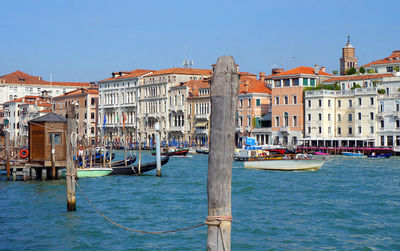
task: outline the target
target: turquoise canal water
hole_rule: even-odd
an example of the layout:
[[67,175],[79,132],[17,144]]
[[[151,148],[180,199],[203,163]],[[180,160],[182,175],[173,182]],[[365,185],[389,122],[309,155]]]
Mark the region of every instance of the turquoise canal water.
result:
[[[232,185],[232,210],[234,220],[232,230],[232,250],[313,250],[328,249],[351,250],[400,250],[400,159],[392,158],[381,160],[357,159],[334,157],[317,172],[276,172],[244,169],[241,162],[234,162]],[[118,228],[99,216],[81,194],[77,190],[77,212],[66,212],[65,180],[58,181],[0,182],[0,250],[201,250],[205,250],[207,230],[205,226],[187,231],[161,235],[137,234]],[[186,158],[173,158],[163,168],[163,178],[155,177],[155,170],[143,176],[114,176],[80,179],[79,183],[93,203],[107,216],[124,226],[140,230],[156,231],[175,229],[200,224],[204,221],[207,214],[207,155],[194,155]],[[154,158],[148,155],[142,158],[147,161]]]

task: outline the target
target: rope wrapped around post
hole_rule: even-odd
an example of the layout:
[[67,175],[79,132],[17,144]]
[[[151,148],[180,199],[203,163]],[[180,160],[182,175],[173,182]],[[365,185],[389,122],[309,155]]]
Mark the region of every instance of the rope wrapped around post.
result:
[[213,226],[218,226],[220,225],[222,221],[227,221],[231,222],[233,221],[233,217],[231,216],[207,216],[205,223],[205,224]]

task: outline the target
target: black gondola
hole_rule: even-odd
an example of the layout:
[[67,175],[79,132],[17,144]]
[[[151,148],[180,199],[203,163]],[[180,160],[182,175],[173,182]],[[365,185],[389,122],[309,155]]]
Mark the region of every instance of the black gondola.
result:
[[[111,167],[114,167],[125,166],[125,162],[124,160],[120,160],[120,161],[111,162]],[[136,156],[134,155],[135,156],[130,156],[127,160],[127,165],[129,165],[133,164],[136,160]],[[96,165],[91,166],[94,167],[102,167],[102,165],[98,165],[98,163],[96,163]],[[108,167],[108,163],[106,163],[106,167]],[[89,167],[89,166],[88,162],[86,166]]]
[[[113,170],[111,174],[114,175],[134,175],[139,173],[139,165],[137,164],[136,165],[126,166],[128,167],[123,166],[117,167],[112,167]],[[154,162],[141,164],[140,173],[142,173],[150,171],[157,168],[157,163],[155,160]],[[161,160],[161,164],[162,166],[166,164],[169,160],[169,154],[162,159]]]

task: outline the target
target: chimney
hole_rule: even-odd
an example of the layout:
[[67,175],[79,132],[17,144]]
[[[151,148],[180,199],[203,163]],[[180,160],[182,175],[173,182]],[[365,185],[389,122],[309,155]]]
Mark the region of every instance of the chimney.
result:
[[319,72],[319,66],[320,65],[316,64],[314,66],[315,75],[316,73],[318,76]]
[[325,73],[326,71],[326,67],[324,67],[322,66],[320,70],[321,72]]
[[279,73],[284,72],[284,69],[280,68],[273,68],[271,72],[272,75],[278,74]]
[[265,81],[265,75],[267,75],[263,72],[260,72],[259,75],[259,80],[263,82]]

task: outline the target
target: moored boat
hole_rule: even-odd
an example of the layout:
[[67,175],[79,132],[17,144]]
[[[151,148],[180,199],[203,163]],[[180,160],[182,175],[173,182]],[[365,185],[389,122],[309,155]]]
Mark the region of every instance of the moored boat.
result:
[[[168,149],[163,149],[165,150],[161,151],[161,155],[178,156],[186,156],[188,154],[189,150],[188,148],[172,148]],[[152,151],[152,155],[156,155],[156,150]]]
[[385,153],[377,154],[373,153],[370,155],[368,155],[368,158],[388,158],[393,155],[391,154],[393,153]]
[[362,153],[358,152],[342,152],[341,154],[345,156],[360,157],[364,157],[366,156]]
[[207,148],[199,148],[201,149],[196,149],[196,153],[201,154],[209,154],[209,149]]
[[[105,176],[111,173],[114,170],[111,168],[98,167],[95,167],[91,168],[78,168],[77,171],[77,176],[78,178],[93,177],[98,177]],[[66,170],[64,169],[62,173],[62,176],[65,177],[66,175]]]
[[[112,167],[112,175],[134,175],[139,174],[139,164],[129,166],[125,167],[126,166],[120,166]],[[140,166],[140,173],[142,173],[150,171],[158,167],[156,161],[153,162],[149,163],[142,163]],[[161,164],[162,166],[169,162],[169,155],[167,155],[162,159],[161,160]]]
[[320,151],[317,151],[312,153],[315,155],[331,155],[329,153]]
[[318,170],[322,167],[325,162],[324,160],[320,160],[314,159],[309,155],[305,154],[297,154],[296,156],[292,155],[274,156],[268,156],[263,158],[259,158],[251,159],[244,163],[244,167],[250,169],[270,170],[277,171],[314,171]]

